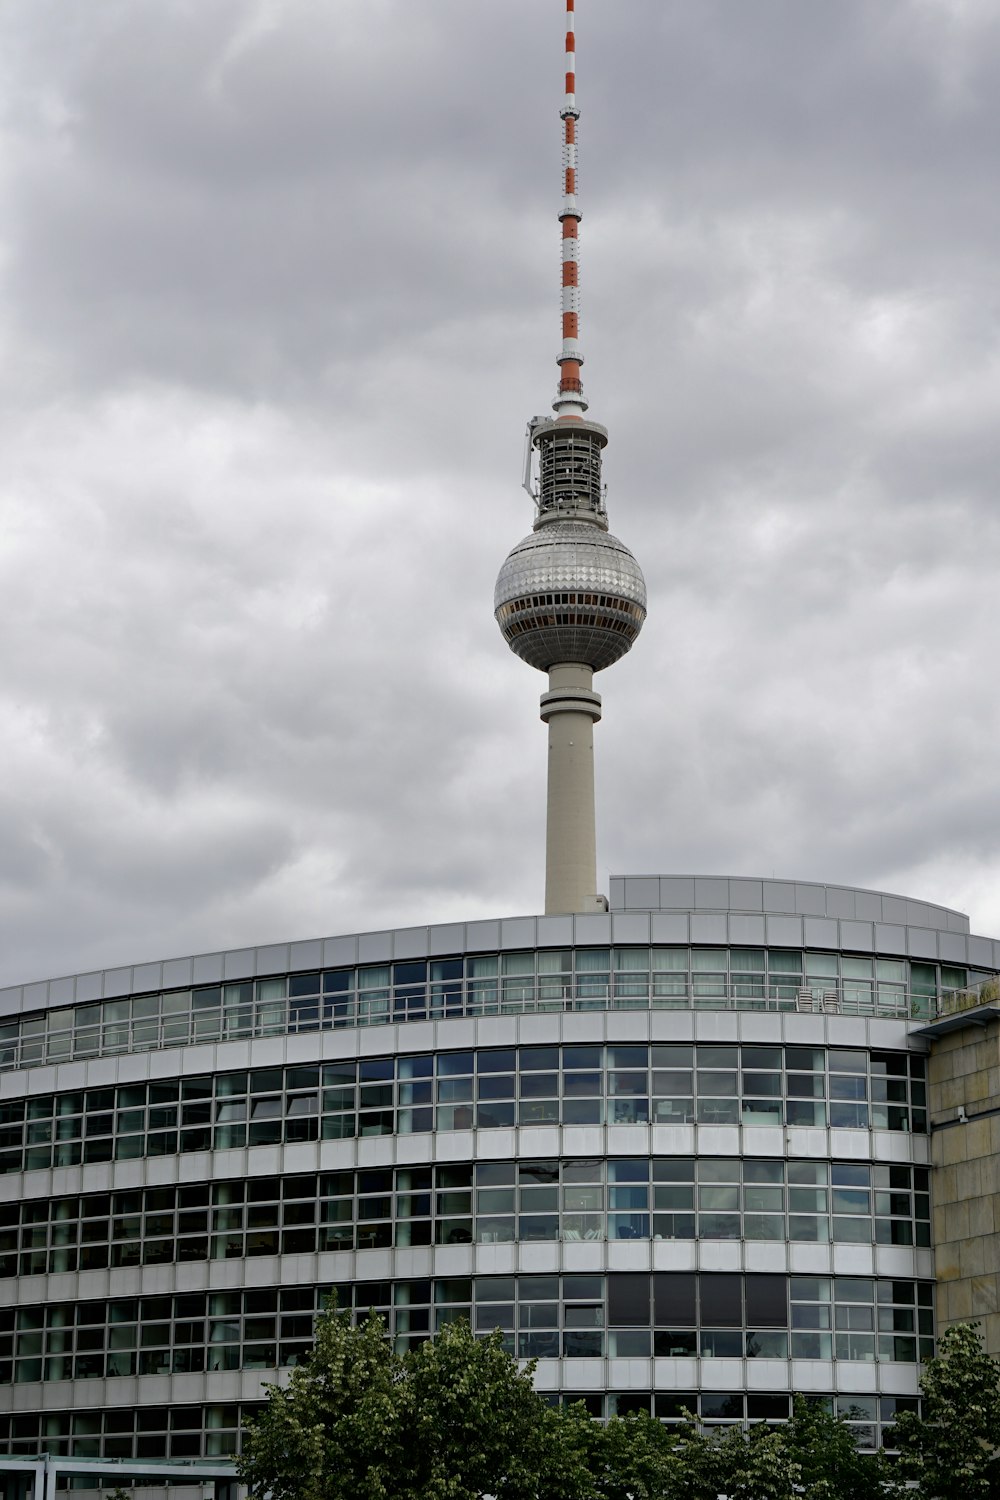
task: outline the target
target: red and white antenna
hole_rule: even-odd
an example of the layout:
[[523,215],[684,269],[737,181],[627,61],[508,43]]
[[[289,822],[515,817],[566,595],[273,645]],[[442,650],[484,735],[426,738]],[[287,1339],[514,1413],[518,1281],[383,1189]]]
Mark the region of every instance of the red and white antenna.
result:
[[557,398],[553,406],[560,418],[579,419],[588,408],[582,392],[581,367],[583,359],[579,344],[579,290],[578,227],[581,216],[577,204],[577,125],[579,114],[576,101],[575,0],[566,0],[565,79],[565,102],[560,112],[564,125],[564,178],[563,203],[560,218],[562,225],[562,349],[558,361],[561,372]]
[[[559,217],[562,229],[562,342],[559,356],[560,378],[551,418],[535,416],[527,423],[523,485],[536,503],[536,526],[571,517],[607,528],[600,455],[609,438],[605,427],[585,417],[589,405],[583,395],[581,372],[583,357],[579,342],[579,230],[577,140],[579,115],[576,94],[575,0],[566,0],[565,59],[565,98],[559,114],[563,122],[563,193]],[[538,456],[537,486],[533,474],[535,452]]]

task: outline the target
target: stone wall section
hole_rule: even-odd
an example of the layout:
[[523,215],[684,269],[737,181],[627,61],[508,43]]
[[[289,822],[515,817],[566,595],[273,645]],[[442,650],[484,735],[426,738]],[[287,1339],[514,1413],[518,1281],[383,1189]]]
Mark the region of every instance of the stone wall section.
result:
[[938,1333],[955,1322],[979,1321],[988,1353],[1000,1356],[1000,1022],[990,1021],[986,1026],[974,1023],[935,1039],[930,1055],[929,1076],[934,1244],[936,1256]]

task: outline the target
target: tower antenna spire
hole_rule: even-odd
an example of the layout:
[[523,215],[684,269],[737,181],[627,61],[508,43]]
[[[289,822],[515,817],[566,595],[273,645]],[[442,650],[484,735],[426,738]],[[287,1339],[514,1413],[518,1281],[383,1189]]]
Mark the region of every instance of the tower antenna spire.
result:
[[581,373],[583,358],[579,343],[579,227],[581,215],[577,204],[578,132],[579,111],[576,100],[575,0],[566,0],[565,75],[565,100],[560,112],[564,129],[563,152],[564,179],[562,208],[560,214],[562,229],[562,346],[559,358],[560,379],[554,408],[562,418],[580,418],[588,407],[583,395]]
[[[601,698],[593,689],[593,674],[617,661],[636,640],[646,615],[646,590],[640,567],[627,547],[608,532],[602,480],[602,453],[609,437],[605,428],[587,417],[580,370],[578,225],[575,0],[566,0],[565,96],[562,108],[564,156],[562,223],[562,337],[559,384],[552,418],[535,417],[529,422],[524,484],[537,504],[533,532],[514,547],[500,570],[495,591],[495,617],[511,650],[548,676],[548,691],[542,695],[540,713],[549,730],[545,913],[581,913],[607,907],[597,890],[593,726],[601,717]],[[532,449],[538,454],[538,488],[531,484]]]

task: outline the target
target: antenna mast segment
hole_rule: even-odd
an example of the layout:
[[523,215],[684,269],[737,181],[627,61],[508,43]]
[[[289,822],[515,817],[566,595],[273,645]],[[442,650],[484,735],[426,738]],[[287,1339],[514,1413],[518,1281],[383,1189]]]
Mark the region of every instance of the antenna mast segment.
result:
[[562,350],[558,360],[561,372],[557,399],[552,405],[561,418],[580,418],[588,407],[582,392],[581,368],[583,358],[579,345],[579,290],[578,227],[581,216],[577,204],[577,123],[579,118],[576,97],[575,0],[566,0],[566,50],[565,102],[560,112],[564,125],[564,183],[563,204],[560,216],[562,227]]
[[[556,520],[576,519],[606,530],[607,524],[601,457],[608,433],[602,425],[586,418],[588,404],[583,394],[581,371],[583,357],[579,343],[579,247],[578,228],[581,216],[577,203],[577,129],[579,117],[576,94],[575,0],[565,0],[566,12],[564,101],[559,113],[563,123],[563,192],[559,217],[562,228],[562,343],[558,360],[561,373],[551,419],[533,418],[528,427],[524,486],[536,501],[535,528]],[[532,450],[538,453],[538,482],[536,488],[531,473]]]

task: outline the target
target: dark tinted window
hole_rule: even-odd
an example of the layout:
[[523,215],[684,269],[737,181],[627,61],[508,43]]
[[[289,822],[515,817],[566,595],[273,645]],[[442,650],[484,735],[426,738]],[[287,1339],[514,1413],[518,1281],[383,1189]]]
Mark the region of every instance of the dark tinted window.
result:
[[649,1306],[650,1294],[649,1277],[646,1273],[610,1275],[608,1281],[608,1321],[611,1326],[649,1326]]
[[701,1322],[704,1327],[737,1327],[742,1325],[742,1278],[739,1274],[719,1273],[709,1273],[701,1275]]
[[657,1326],[670,1327],[694,1326],[696,1322],[696,1277],[694,1273],[658,1273],[653,1277],[654,1293],[654,1320]]
[[783,1275],[749,1274],[745,1277],[746,1319],[748,1328],[787,1327],[787,1279]]

